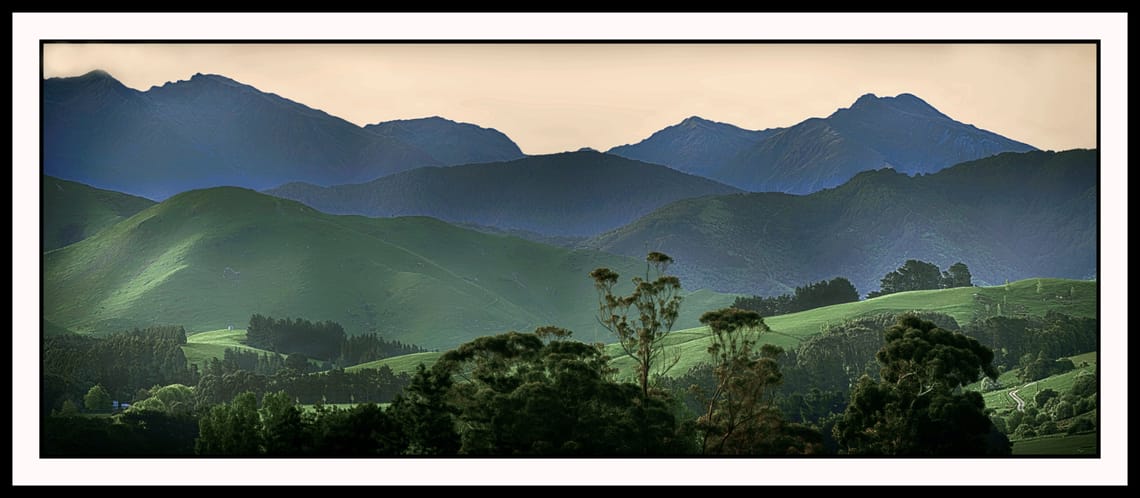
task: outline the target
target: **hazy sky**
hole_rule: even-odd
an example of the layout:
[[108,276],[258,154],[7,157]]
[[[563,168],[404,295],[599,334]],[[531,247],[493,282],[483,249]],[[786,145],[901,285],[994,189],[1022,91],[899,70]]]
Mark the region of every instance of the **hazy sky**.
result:
[[1094,45],[1020,44],[927,44],[905,45],[863,44],[372,44],[46,44],[43,57],[44,77],[77,75],[102,68],[130,87],[142,90],[171,81],[183,80],[198,72],[220,74],[359,124],[436,115],[501,130],[517,142],[525,153],[537,154],[591,147],[601,150],[642,139],[693,114],[751,129],[789,126],[809,117],[824,117],[866,93],[891,96],[911,92],[953,118],[1047,150],[1096,146],[1096,49]]

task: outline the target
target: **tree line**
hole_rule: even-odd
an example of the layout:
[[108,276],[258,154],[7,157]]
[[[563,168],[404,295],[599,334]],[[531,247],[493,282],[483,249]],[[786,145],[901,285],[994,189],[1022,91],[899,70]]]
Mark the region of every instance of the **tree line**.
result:
[[[853,284],[845,277],[837,277],[830,280],[824,280],[796,287],[793,292],[770,297],[753,296],[747,297],[741,296],[736,298],[733,304],[734,308],[756,311],[763,317],[775,316],[803,311],[836,304],[859,301],[859,294]],[[934,264],[911,259],[895,270],[888,273],[880,280],[880,290],[871,291],[867,295],[868,299],[900,292],[918,290],[929,290],[972,286],[972,277],[967,266],[959,261],[942,271]]]
[[879,290],[868,293],[867,299],[907,291],[940,289],[972,286],[972,277],[967,266],[961,262],[951,265],[946,271],[942,271],[934,264],[918,260],[910,259],[897,269],[888,273],[882,278]]
[[767,317],[797,312],[831,305],[859,301],[859,295],[853,284],[845,278],[837,277],[830,280],[823,280],[803,286],[796,287],[792,293],[771,297],[764,297],[756,296],[736,298],[732,307],[740,309],[750,310],[759,313],[761,317]]
[[332,365],[349,366],[394,356],[426,351],[418,346],[383,339],[374,333],[352,336],[348,336],[340,324],[332,321],[314,322],[301,318],[275,318],[253,313],[248,324],[246,343],[251,346],[288,355],[299,354],[326,362]]
[[43,390],[41,411],[45,414],[61,406],[65,400],[78,405],[92,386],[101,385],[113,400],[131,400],[139,389],[148,389],[153,386],[180,383],[192,385],[197,382],[198,371],[188,364],[181,347],[186,341],[185,329],[179,326],[158,326],[120,332],[99,338],[73,334],[64,334],[45,337],[43,345]]

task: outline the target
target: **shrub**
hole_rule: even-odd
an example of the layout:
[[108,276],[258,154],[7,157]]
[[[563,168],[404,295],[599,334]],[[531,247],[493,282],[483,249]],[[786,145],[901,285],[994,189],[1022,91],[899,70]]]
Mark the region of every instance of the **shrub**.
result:
[[1079,375],[1075,380],[1070,390],[1075,396],[1084,397],[1097,392],[1097,382],[1094,375]]
[[1091,417],[1081,417],[1076,419],[1073,424],[1069,426],[1067,433],[1069,435],[1096,430],[1096,425]]

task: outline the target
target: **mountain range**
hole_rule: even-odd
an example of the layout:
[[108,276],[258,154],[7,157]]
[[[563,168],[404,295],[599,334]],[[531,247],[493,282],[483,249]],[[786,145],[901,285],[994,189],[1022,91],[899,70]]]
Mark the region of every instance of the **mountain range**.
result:
[[780,294],[810,282],[844,276],[853,282],[862,295],[879,287],[879,280],[909,259],[920,259],[944,268],[958,261],[966,263],[978,284],[996,284],[1030,277],[1095,278],[1097,267],[1097,153],[1094,149],[1060,152],[1006,153],[954,166],[933,174],[910,176],[888,169],[860,173],[841,186],[802,196],[779,193],[750,193],[680,200],[627,225],[587,241],[587,247],[620,254],[635,255],[651,249],[666,252],[678,261],[677,269],[687,287],[764,295]]
[[[437,117],[382,122],[361,127],[324,112],[219,75],[204,74],[139,91],[127,87],[102,70],[75,77],[43,80],[43,172],[50,176],[158,200],[183,191],[214,186],[236,186],[262,190],[300,181],[322,187],[362,183],[414,168],[508,161],[525,157],[517,145],[500,131]],[[839,109],[826,118],[810,118],[794,126],[753,131],[693,116],[638,143],[611,148],[610,154],[669,167],[747,191],[772,191],[802,194],[837,186],[861,171],[890,167],[905,173],[931,173],[955,164],[1007,151],[1035,151],[1032,146],[953,120],[916,96],[904,93],[894,97],[862,96],[848,108]]]
[[556,236],[591,236],[623,225],[675,200],[708,195],[736,193],[740,190],[703,178],[679,172],[666,167],[593,151],[578,151],[529,157],[512,161],[448,167],[420,168],[384,177],[367,183],[324,187],[301,183],[291,183],[265,192],[275,196],[299,201],[324,212],[336,214],[358,214],[377,217],[417,215],[429,216],[452,222],[487,226],[505,230],[518,230]]
[[142,91],[129,89],[101,70],[76,77],[43,80],[43,320],[60,328],[96,334],[152,324],[179,324],[195,331],[242,326],[252,313],[341,322],[350,333],[373,332],[426,347],[450,347],[480,335],[552,324],[573,329],[581,339],[597,339],[596,296],[587,274],[599,265],[615,268],[625,277],[643,272],[646,251],[669,253],[686,290],[701,289],[688,297],[678,326],[695,326],[700,313],[731,303],[734,293],[776,295],[822,279],[846,276],[864,295],[907,259],[927,260],[942,268],[964,261],[980,285],[1032,277],[1093,278],[1097,277],[1097,151],[1046,152],[951,119],[914,95],[862,96],[850,107],[793,126],[754,131],[692,117],[627,147],[527,156],[500,131],[434,117],[360,126],[219,75],[201,75]]
[[614,147],[607,152],[625,157],[662,164],[753,192],[778,192],[804,194],[840,185],[860,172],[888,167],[907,174],[932,173],[955,164],[1009,151],[1020,152],[1037,150],[1032,146],[953,120],[916,96],[904,93],[894,97],[878,97],[872,94],[863,95],[848,108],[839,109],[826,118],[811,118],[791,127],[752,131],[694,116],[658,132],[637,144]]
[[326,113],[221,76],[198,74],[185,81],[171,82],[141,92],[127,87],[104,71],[94,71],[78,77],[43,80],[43,172],[48,175],[157,200],[191,189],[223,185],[262,189],[296,181],[325,185],[366,181],[416,167],[507,160],[523,156],[517,145],[500,132],[436,117],[383,123],[361,127]]

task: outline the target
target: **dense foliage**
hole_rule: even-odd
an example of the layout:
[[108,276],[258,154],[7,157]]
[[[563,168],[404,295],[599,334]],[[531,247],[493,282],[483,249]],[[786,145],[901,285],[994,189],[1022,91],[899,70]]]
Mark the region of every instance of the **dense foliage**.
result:
[[346,372],[340,369],[308,374],[289,368],[282,369],[271,375],[261,375],[245,370],[227,370],[211,362],[211,366],[207,367],[196,386],[195,393],[199,404],[210,405],[224,402],[243,392],[251,392],[259,395],[272,392],[285,392],[290,398],[303,404],[324,403],[346,403],[369,402],[382,403],[392,401],[410,381],[407,373],[395,374],[386,365],[376,369],[365,369],[355,372]]
[[408,424],[409,452],[422,454],[529,455],[661,455],[685,453],[691,441],[684,438],[665,398],[656,394],[644,396],[638,385],[616,382],[600,347],[567,339],[568,331],[546,326],[529,335],[515,332],[480,338],[449,352],[430,370],[419,370],[407,395],[396,400],[391,407],[394,416]]
[[1021,359],[1028,354],[1036,358],[1039,354],[1046,358],[1058,358],[1097,350],[1099,330],[1098,319],[1075,317],[1050,310],[1044,317],[1027,316],[1019,317],[995,316],[976,321],[963,328],[963,333],[990,347],[995,352],[995,364],[1009,368],[1020,366]]
[[[333,321],[313,322],[300,318],[295,319],[287,318],[277,319],[254,313],[251,317],[247,331],[247,344],[252,346],[285,354],[298,353],[314,358],[344,366],[349,366],[393,356],[425,351],[419,347],[381,338],[375,334],[348,336],[341,325]],[[254,360],[250,358],[243,358],[247,365]]]
[[255,347],[283,353],[300,353],[325,360],[330,360],[336,357],[346,339],[344,329],[339,324],[329,321],[315,323],[301,318],[293,319],[287,318],[279,319],[255,314],[251,316],[247,331],[247,344]]
[[197,375],[189,366],[181,347],[186,341],[184,328],[167,326],[133,330],[112,334],[102,338],[69,334],[56,335],[45,337],[43,345],[44,413],[61,406],[65,399],[80,405],[81,398],[96,384],[102,387],[112,400],[127,401],[140,389],[148,389],[153,386],[178,383],[195,384]]
[[939,328],[933,323],[913,317],[904,317],[885,332],[885,343],[875,356],[882,367],[878,382],[864,375],[852,391],[849,405],[833,430],[842,451],[852,454],[915,456],[950,456],[1010,454],[1011,447],[1005,435],[998,431],[985,412],[981,395],[972,391],[960,391],[961,387],[977,381],[981,374],[994,379],[998,374],[992,363],[993,353],[973,338]]

